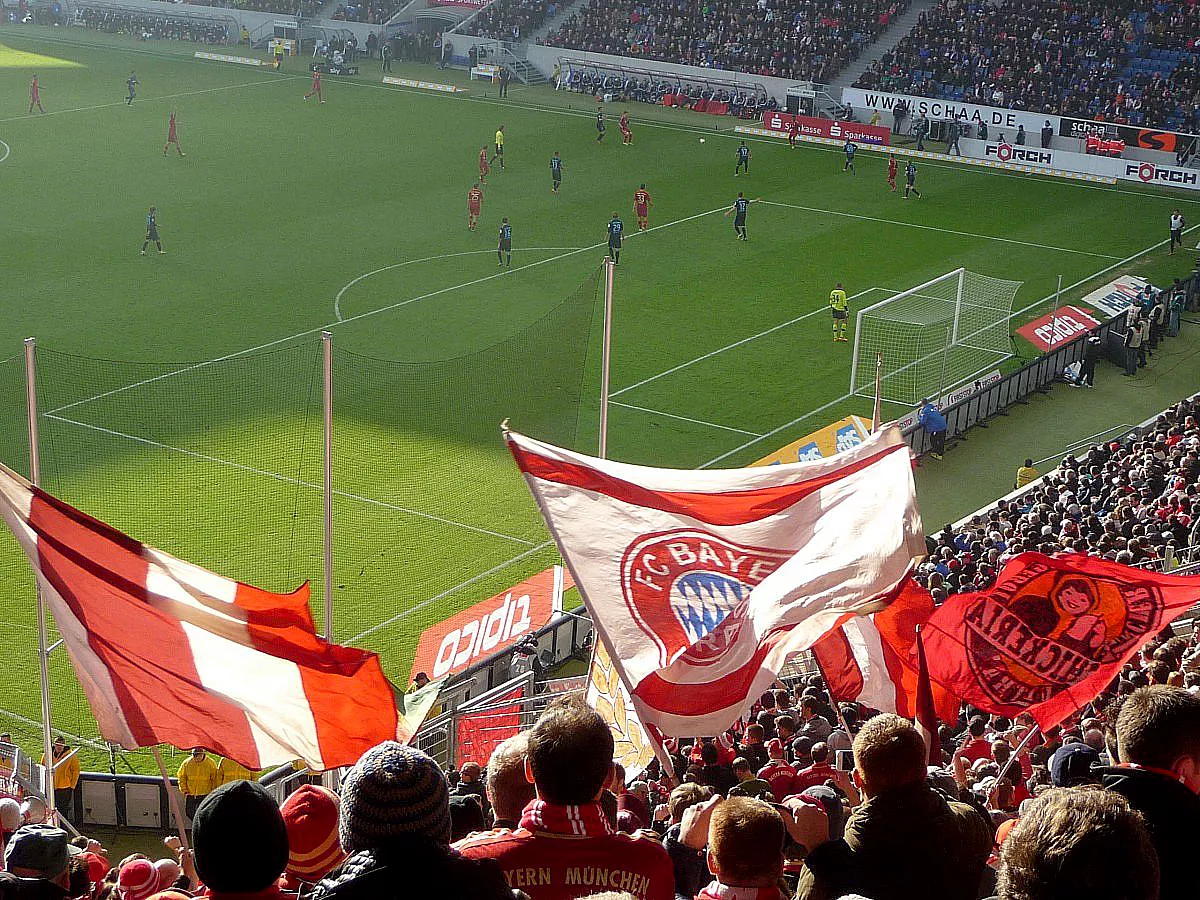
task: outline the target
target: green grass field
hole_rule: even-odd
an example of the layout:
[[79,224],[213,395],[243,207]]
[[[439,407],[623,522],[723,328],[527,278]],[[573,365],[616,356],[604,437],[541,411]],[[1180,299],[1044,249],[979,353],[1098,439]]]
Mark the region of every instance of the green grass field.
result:
[[[842,174],[840,152],[754,139],[750,176],[732,178],[736,141],[728,120],[633,105],[635,144],[624,148],[614,125],[603,145],[594,141],[593,104],[578,96],[515,86],[507,102],[462,74],[398,65],[396,73],[470,86],[457,96],[383,87],[372,62],[361,79],[326,79],[327,104],[301,100],[310,79],[297,59],[282,73],[191,59],[192,46],[144,43],[73,29],[0,28],[0,133],[5,313],[0,329],[0,446],[4,461],[26,472],[21,338],[37,337],[45,486],[149,543],[234,577],[279,590],[310,578],[321,609],[320,331],[332,331],[336,362],[335,636],[381,652],[387,673],[402,682],[422,628],[550,564],[557,556],[500,442],[498,420],[512,414],[515,428],[594,449],[598,335],[594,313],[607,220],[618,210],[629,234],[616,277],[610,455],[623,460],[681,467],[745,464],[847,413],[869,414],[869,401],[847,397],[850,344],[832,344],[825,298],[837,280],[854,296],[851,312],[959,266],[1024,283],[1017,296],[1018,323],[1047,311],[1058,275],[1076,297],[1112,273],[1178,274],[1160,246],[1171,207],[1192,201],[1126,185],[1117,189],[933,163],[920,164],[922,199],[905,202],[885,189],[883,156],[860,153],[856,177]],[[12,540],[0,539],[0,599],[6,611],[10,676],[0,704],[0,723],[33,746],[38,707],[32,579]],[[465,202],[479,150],[505,124],[507,168],[490,176],[479,231],[466,230]],[[97,733],[62,652],[52,658],[56,725],[88,739]],[[747,243],[736,242],[725,212],[739,189],[753,197]],[[154,204],[167,254],[140,256],[144,214]],[[644,181],[654,197],[650,232],[635,234],[631,196]],[[502,215],[515,225],[512,269],[496,267],[495,236]],[[26,115],[28,78],[39,72],[46,115]],[[552,196],[547,161],[556,149],[566,163],[563,190]],[[173,108],[186,158],[161,152]],[[126,106],[124,84],[131,69],[141,82],[137,101]]]

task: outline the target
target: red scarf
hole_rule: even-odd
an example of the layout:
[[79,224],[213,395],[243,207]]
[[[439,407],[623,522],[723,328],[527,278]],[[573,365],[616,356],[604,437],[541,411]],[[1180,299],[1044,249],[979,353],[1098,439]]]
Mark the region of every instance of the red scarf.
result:
[[777,887],[739,887],[725,885],[714,879],[698,894],[696,900],[786,900],[784,893]]
[[540,799],[534,799],[524,808],[520,822],[520,827],[532,832],[544,832],[582,837],[598,837],[613,834],[614,830],[598,803],[566,806],[550,804]]

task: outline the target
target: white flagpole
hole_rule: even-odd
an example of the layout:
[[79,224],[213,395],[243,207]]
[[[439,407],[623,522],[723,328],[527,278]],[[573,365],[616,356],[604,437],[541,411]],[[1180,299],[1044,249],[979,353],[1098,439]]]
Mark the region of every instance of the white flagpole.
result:
[[1054,303],[1050,325],[1051,329],[1050,336],[1050,345],[1047,349],[1053,349],[1057,342],[1056,332],[1057,324],[1057,314],[1060,304],[1060,298],[1062,287],[1062,275],[1057,275],[1057,285],[1054,297]]
[[599,441],[598,456],[603,459],[607,457],[608,417],[610,380],[611,338],[614,272],[614,263],[611,257],[605,257],[604,266],[605,285],[604,290],[604,308],[599,428]]
[[323,564],[324,574],[325,639],[333,643],[333,530],[332,443],[333,409],[332,333],[324,330],[321,334],[323,357],[323,395],[324,467],[323,478],[324,526],[323,530],[324,556]]
[[184,810],[180,803],[178,789],[171,784],[171,780],[157,745],[152,745],[150,749],[158,768],[168,795],[169,804],[181,843],[181,861],[190,851],[186,831]]
[[[44,764],[44,790],[49,820],[53,820],[56,809],[55,802],[53,744],[51,717],[51,702],[48,663],[49,656],[47,608],[39,585],[36,589],[39,651],[39,671],[41,692]],[[36,339],[30,336],[24,342],[28,428],[30,464],[30,479],[33,485],[40,486],[40,464],[36,383]]]

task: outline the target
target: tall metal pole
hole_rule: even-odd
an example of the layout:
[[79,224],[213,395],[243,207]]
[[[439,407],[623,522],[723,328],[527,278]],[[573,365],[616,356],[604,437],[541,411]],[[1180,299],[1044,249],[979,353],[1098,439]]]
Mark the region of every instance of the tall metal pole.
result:
[[332,436],[333,402],[332,333],[324,330],[321,335],[323,356],[324,479],[323,483],[324,503],[324,569],[325,639],[333,642],[333,535]]
[[614,263],[612,257],[605,257],[604,265],[605,271],[604,305],[601,384],[600,396],[599,439],[598,455],[602,458],[607,458],[608,416],[610,381],[610,371],[614,269]]
[[951,330],[949,325],[946,329],[946,338],[943,349],[943,355],[938,395],[934,400],[935,405],[940,405],[942,399],[945,395],[946,375],[948,356],[951,340]]
[[1057,276],[1057,285],[1054,297],[1054,304],[1050,324],[1051,330],[1047,350],[1053,349],[1057,341],[1056,328],[1057,330],[1057,313],[1060,303],[1060,297],[1062,289],[1062,275]]
[[[49,652],[47,609],[39,583],[36,589],[38,636],[39,644],[39,669],[42,709],[44,768],[44,790],[49,819],[55,814],[54,768],[50,686],[48,666]],[[30,464],[30,479],[35,486],[40,485],[40,464],[36,383],[36,340],[31,336],[24,341],[27,410]]]

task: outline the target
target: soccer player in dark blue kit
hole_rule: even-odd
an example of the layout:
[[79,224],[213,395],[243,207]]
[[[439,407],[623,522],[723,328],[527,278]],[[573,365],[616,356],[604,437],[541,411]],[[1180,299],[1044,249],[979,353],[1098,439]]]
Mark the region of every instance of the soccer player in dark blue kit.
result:
[[851,140],[847,139],[843,149],[846,157],[843,172],[848,171],[852,174],[856,174],[854,163],[854,159],[857,149],[855,144]]
[[556,150],[550,160],[550,167],[552,179],[552,192],[557,194],[561,185],[563,165],[558,151]]
[[146,236],[141,251],[141,255],[145,255],[148,245],[152,242],[154,242],[160,255],[165,254],[157,229],[156,206],[151,206],[146,217]]
[[734,175],[736,178],[740,170],[744,170],[745,174],[748,174],[748,164],[751,157],[751,152],[745,141],[742,141],[736,152],[736,162]]
[[130,75],[127,80],[127,86],[128,92],[127,101],[127,105],[131,105],[136,96],[135,87],[140,83],[136,77],[135,73],[131,71]]
[[623,223],[615,210],[607,227],[608,229],[608,254],[612,259],[615,264],[619,263],[619,258],[621,249],[623,229]]
[[905,171],[906,183],[904,193],[904,199],[908,199],[910,192],[920,199],[921,195],[920,191],[915,187],[915,182],[917,170],[915,165],[911,161],[907,163]]
[[747,240],[746,221],[746,215],[750,200],[744,197],[744,192],[739,192],[735,200],[730,209],[726,211],[725,216],[734,215],[734,223],[736,238],[743,241]]
[[597,137],[596,139],[597,143],[601,143],[605,135],[606,129],[604,114],[602,107],[598,107],[597,111],[596,120]]
[[511,267],[511,242],[512,228],[507,217],[503,217],[499,231],[497,252],[498,260],[497,266],[505,265]]

